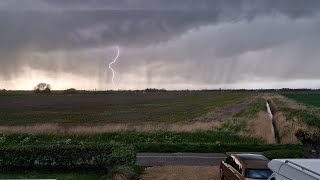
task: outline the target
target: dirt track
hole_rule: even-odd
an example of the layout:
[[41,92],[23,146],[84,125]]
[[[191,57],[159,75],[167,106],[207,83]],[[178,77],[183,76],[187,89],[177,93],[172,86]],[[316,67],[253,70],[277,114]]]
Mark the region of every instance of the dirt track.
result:
[[224,107],[220,109],[206,114],[206,115],[193,119],[193,121],[206,121],[206,122],[210,121],[221,122],[228,119],[234,115],[247,107],[254,99],[254,97],[249,97],[237,103],[231,104]]

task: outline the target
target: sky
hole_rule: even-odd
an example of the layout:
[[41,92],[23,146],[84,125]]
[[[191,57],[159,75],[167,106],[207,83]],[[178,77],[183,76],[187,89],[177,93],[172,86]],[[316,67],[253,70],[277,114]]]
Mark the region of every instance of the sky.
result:
[[[0,0],[0,89],[31,90],[40,82],[49,83],[55,91],[71,88],[90,90],[163,88],[168,89],[210,89],[223,88],[227,89],[294,88],[320,88],[320,35],[320,0],[314,0],[213,0],[56,0]],[[117,45],[120,49],[120,56],[112,66],[115,71],[115,80],[116,88],[111,84],[112,73],[108,66],[117,54]]]

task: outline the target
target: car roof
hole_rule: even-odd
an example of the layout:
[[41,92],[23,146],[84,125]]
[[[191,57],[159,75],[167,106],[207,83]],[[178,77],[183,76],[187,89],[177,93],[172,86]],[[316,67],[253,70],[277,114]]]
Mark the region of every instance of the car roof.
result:
[[268,168],[268,164],[270,161],[265,156],[257,154],[234,154],[233,156],[239,160],[243,166],[244,168],[257,169],[270,169]]
[[[313,177],[320,178],[320,159],[273,159],[268,165],[271,170],[277,173],[282,173],[280,174],[286,173],[288,173],[283,175],[289,176],[291,174],[295,174],[297,177],[297,172],[296,170],[300,171],[300,173],[304,174],[308,174],[308,175]],[[286,166],[286,171],[284,172],[281,171],[281,168],[285,168]]]

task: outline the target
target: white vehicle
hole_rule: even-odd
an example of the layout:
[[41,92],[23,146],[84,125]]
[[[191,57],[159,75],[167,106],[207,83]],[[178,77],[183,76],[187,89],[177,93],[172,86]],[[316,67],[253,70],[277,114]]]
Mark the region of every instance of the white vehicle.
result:
[[268,164],[269,169],[273,171],[273,173],[268,180],[320,180],[320,159],[277,159],[270,161]]

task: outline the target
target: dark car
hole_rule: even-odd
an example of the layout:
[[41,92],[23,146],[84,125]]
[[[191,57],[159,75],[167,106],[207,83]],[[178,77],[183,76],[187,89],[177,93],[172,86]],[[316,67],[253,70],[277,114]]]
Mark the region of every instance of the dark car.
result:
[[220,176],[222,180],[255,180],[257,179],[261,180],[265,180],[269,178],[271,176],[272,172],[268,167],[269,159],[268,159],[262,155],[252,154],[234,154],[229,156],[226,160],[222,161],[220,167]]

